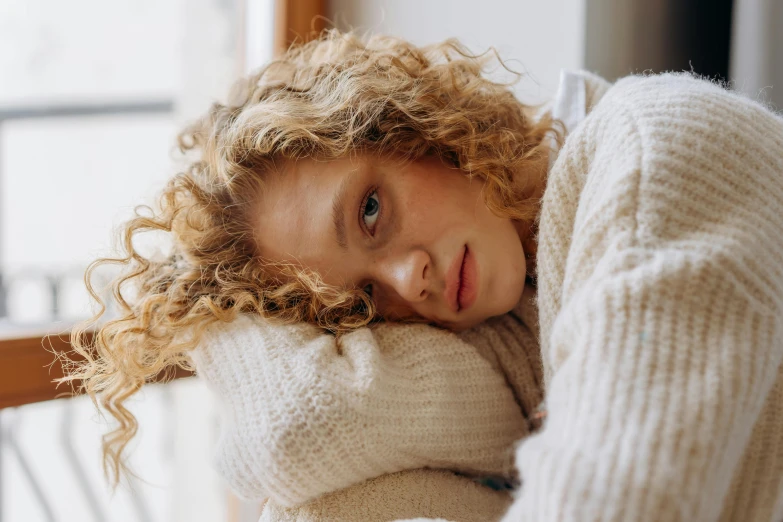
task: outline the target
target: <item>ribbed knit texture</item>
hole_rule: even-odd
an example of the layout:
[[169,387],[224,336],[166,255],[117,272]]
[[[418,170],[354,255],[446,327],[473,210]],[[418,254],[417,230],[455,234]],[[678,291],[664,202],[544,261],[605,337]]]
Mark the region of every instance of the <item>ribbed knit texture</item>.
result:
[[[453,333],[421,325],[383,325],[350,333],[337,344],[335,338],[310,325],[272,325],[257,317],[241,316],[231,324],[211,324],[193,357],[198,373],[218,395],[223,405],[223,421],[214,464],[231,488],[244,498],[269,501],[283,507],[296,506],[322,495],[389,473],[426,467],[441,468],[478,476],[514,477],[514,442],[530,432],[523,411],[531,411],[542,401],[540,354],[534,333],[517,316],[510,314],[484,323],[462,335],[470,344]],[[534,307],[530,288],[521,309]]]
[[283,508],[270,501],[266,504],[259,522],[386,522],[405,517],[429,517],[458,522],[485,522],[499,519],[511,504],[511,497],[508,492],[494,491],[471,480],[446,471],[417,469],[388,474],[321,497],[296,508]]
[[[386,473],[426,466],[493,474],[506,473],[509,440],[521,437],[515,460],[523,483],[503,521],[718,521],[781,522],[783,516],[783,120],[756,102],[683,73],[622,79],[610,88],[600,79],[589,76],[590,113],[571,133],[551,171],[542,207],[537,262],[540,359],[527,294],[515,313],[488,321],[461,337],[418,325],[384,327],[352,333],[338,349],[333,340],[306,326],[274,327],[249,317],[218,328],[194,354],[199,372],[224,399],[226,416],[215,464],[232,487],[247,498],[267,498],[281,506],[292,506],[333,491],[332,504],[343,498],[358,502],[351,486]],[[524,416],[541,398],[541,378],[546,385],[547,417],[541,430],[529,436]],[[368,522],[388,520],[384,514],[362,511]],[[329,520],[327,511],[294,520]],[[449,518],[448,513],[424,512],[416,515]],[[369,484],[394,484],[387,476]],[[393,502],[397,485],[384,491]],[[369,498],[356,509],[368,509],[374,504]]]
[[684,73],[630,77],[618,81],[568,139],[551,172],[543,202],[538,245],[538,299],[548,415],[542,430],[522,441],[516,454],[523,485],[503,522],[542,521],[705,521],[780,522],[783,518],[783,158],[783,120],[754,101]]

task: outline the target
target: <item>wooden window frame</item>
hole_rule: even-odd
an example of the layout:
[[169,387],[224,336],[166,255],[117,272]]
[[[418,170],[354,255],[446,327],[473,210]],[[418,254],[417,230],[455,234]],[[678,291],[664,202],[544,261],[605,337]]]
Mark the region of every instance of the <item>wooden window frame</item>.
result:
[[[66,354],[74,360],[84,360],[73,351],[70,342],[70,329],[60,333],[39,330],[4,332],[4,337],[0,339],[0,409],[18,406],[60,398],[66,398],[74,396],[72,388],[66,384],[57,387],[55,380],[64,376],[63,369],[59,363],[58,354]],[[171,367],[154,378],[149,382],[163,382],[192,375],[193,373],[178,367]],[[85,341],[91,342],[94,332],[88,330]],[[78,392],[81,383],[77,381],[73,387]]]
[[[72,388],[64,386],[57,387],[55,381],[64,375],[55,353],[66,353],[76,359],[70,344],[70,324],[68,328],[30,330],[21,329],[0,331],[0,409],[73,396]],[[294,41],[306,40],[323,29],[326,12],[326,0],[275,0],[273,47],[275,54],[280,54]],[[174,367],[158,375],[153,381],[158,382],[193,375],[178,367]],[[80,383],[74,383],[77,392]]]
[[325,26],[326,0],[276,0],[274,18],[274,41],[273,48],[275,55],[280,55],[295,41],[306,41],[319,33]]

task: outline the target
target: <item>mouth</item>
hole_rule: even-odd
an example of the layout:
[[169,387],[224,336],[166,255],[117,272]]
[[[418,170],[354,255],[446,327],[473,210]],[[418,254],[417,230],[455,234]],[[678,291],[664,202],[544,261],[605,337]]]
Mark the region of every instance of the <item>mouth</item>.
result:
[[461,252],[455,257],[450,266],[446,275],[446,283],[445,297],[448,305],[451,310],[456,313],[465,310],[471,306],[475,300],[477,294],[475,258],[466,244]]
[[476,265],[474,256],[470,249],[466,245],[460,273],[460,286],[457,294],[458,306],[459,311],[466,310],[472,305],[476,298],[477,292],[477,288]]

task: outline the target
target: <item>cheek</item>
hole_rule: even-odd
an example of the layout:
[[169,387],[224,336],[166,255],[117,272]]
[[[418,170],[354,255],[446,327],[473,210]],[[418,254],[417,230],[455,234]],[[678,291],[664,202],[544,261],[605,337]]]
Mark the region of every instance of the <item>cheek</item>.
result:
[[509,220],[505,220],[496,227],[487,229],[487,236],[491,244],[489,244],[487,253],[492,261],[487,264],[492,267],[488,276],[492,297],[492,305],[499,308],[490,310],[492,316],[510,310],[519,299],[525,283],[526,271],[527,266],[522,245],[515,228]]
[[418,227],[443,231],[444,227],[453,224],[472,221],[476,218],[474,210],[475,205],[482,202],[480,197],[481,187],[477,180],[471,183],[463,175],[448,171],[406,177],[400,200],[403,204],[401,210],[406,218],[414,219]]
[[426,317],[415,310],[405,303],[392,299],[385,299],[377,303],[377,310],[382,317],[387,321],[403,321],[412,322],[427,321]]

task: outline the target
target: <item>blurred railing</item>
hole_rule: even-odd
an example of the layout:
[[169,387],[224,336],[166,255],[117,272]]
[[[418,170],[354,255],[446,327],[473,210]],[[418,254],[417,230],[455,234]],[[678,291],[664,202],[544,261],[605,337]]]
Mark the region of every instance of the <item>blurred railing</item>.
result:
[[[25,417],[13,408],[62,397],[71,397],[79,388],[80,382],[58,388],[54,381],[64,375],[58,354],[66,353],[74,360],[80,359],[71,349],[70,335],[73,319],[64,321],[62,299],[66,282],[82,281],[83,268],[57,271],[48,271],[30,268],[10,273],[0,272],[0,522],[3,518],[4,464],[1,457],[7,455],[14,459],[18,469],[45,520],[50,521],[59,520],[49,494],[17,436]],[[69,118],[87,116],[112,116],[134,114],[173,114],[174,104],[172,100],[104,104],[69,104],[6,108],[0,110],[0,134],[5,121],[45,118]],[[91,485],[75,447],[73,434],[74,420],[72,401],[63,401],[60,411],[61,420],[58,437],[62,450],[61,454],[94,521],[106,521],[107,517],[98,499],[102,494]],[[46,318],[34,322],[13,320],[9,300],[16,286],[31,283],[40,283],[46,289],[44,300],[48,309],[42,315]],[[136,520],[146,522],[154,520],[144,494],[134,490],[130,497]],[[186,371],[176,368],[160,375],[156,380],[168,380],[189,375]],[[90,344],[92,332],[86,332],[86,344]],[[108,295],[103,299],[110,307],[112,302]],[[173,430],[168,430],[166,436],[173,437]],[[106,309],[107,316],[113,315],[113,310]]]
[[[31,462],[31,451],[25,449],[20,433],[24,427],[25,416],[21,407],[73,395],[71,387],[57,387],[54,381],[64,375],[56,354],[67,352],[70,358],[79,359],[70,346],[70,332],[75,320],[70,314],[64,314],[62,299],[68,282],[82,281],[83,267],[73,270],[50,271],[29,269],[12,273],[0,271],[0,522],[3,522],[4,457],[14,460],[28,493],[33,496],[40,516],[47,521],[63,520],[52,498],[52,490],[44,486],[45,474],[37,473]],[[240,2],[247,16],[245,32],[255,34],[259,24],[250,15],[268,11],[269,4],[273,4],[274,14],[273,52],[278,55],[295,39],[305,38],[323,28],[326,11],[326,0],[245,0]],[[89,480],[84,461],[78,454],[75,444],[75,403],[70,400],[58,401],[60,418],[56,428],[58,460],[61,455],[68,467],[68,475],[78,491],[85,512],[96,522],[110,520],[101,496],[105,493]],[[0,134],[5,120],[162,113],[171,114],[175,109],[173,100],[162,99],[110,104],[74,104],[0,108]],[[9,298],[17,284],[40,282],[46,289],[47,312],[41,321],[14,321]],[[160,396],[163,431],[162,454],[173,461],[172,455],[179,451],[174,418],[193,420],[185,411],[178,414],[173,386],[162,386],[155,393]],[[260,505],[241,501],[229,493],[226,517],[229,522],[256,521],[260,513]],[[145,522],[156,520],[147,494],[131,484],[130,510],[133,519]],[[177,471],[171,463],[173,480],[185,483],[181,490],[187,489],[189,477],[193,475],[193,459],[184,458],[191,467]],[[160,374],[153,381],[164,382],[192,375],[182,369],[174,368]],[[258,54],[247,45],[244,51],[245,60]],[[114,316],[108,294],[104,300],[108,305],[106,317]],[[245,63],[246,70],[259,64]],[[2,150],[0,150],[0,168],[2,168]],[[216,424],[211,417],[206,424]],[[73,383],[77,392],[80,383]],[[203,403],[208,400],[203,396],[199,400]],[[195,429],[205,429],[203,423]]]
[[[0,409],[52,399],[62,395],[67,396],[69,391],[57,390],[51,381],[62,376],[62,369],[54,362],[54,353],[70,350],[69,327],[56,329],[51,326],[62,320],[60,298],[64,282],[70,278],[83,276],[80,271],[48,272],[28,270],[11,274],[0,272]],[[161,99],[104,104],[68,104],[5,108],[0,108],[0,134],[4,122],[9,120],[87,116],[110,116],[136,114],[172,113],[175,107],[174,100]],[[323,28],[326,11],[325,0],[274,0],[274,52],[279,55],[295,39],[304,39]],[[49,289],[50,319],[43,324],[16,324],[8,319],[8,296],[12,286],[23,280],[43,280]],[[178,370],[173,373],[174,378],[185,376],[187,372]],[[0,169],[3,164],[0,150]],[[104,299],[110,306],[112,299]],[[105,312],[111,317],[112,309]],[[251,0],[245,3],[251,5],[255,3]]]
[[[34,323],[14,321],[6,314],[0,318],[0,507],[4,503],[2,498],[4,474],[3,454],[14,461],[21,477],[45,521],[58,520],[50,489],[44,488],[42,477],[32,462],[32,457],[21,442],[18,435],[23,426],[25,417],[17,407],[72,396],[79,391],[80,382],[74,382],[72,386],[56,386],[55,380],[63,376],[63,369],[59,362],[59,355],[65,353],[73,360],[82,360],[71,348],[70,331],[74,320],[63,320],[61,301],[64,286],[75,279],[82,280],[82,270],[63,271],[58,273],[26,270],[0,278],[0,293],[5,313],[9,310],[8,296],[17,293],[14,286],[39,282],[48,292],[44,304],[48,308],[47,321]],[[74,431],[75,417],[73,401],[65,400],[60,403],[56,437],[63,463],[70,471],[73,481],[72,485],[80,492],[83,503],[95,522],[108,520],[99,498],[105,493],[91,483],[76,447]],[[155,520],[145,494],[138,488],[134,488],[129,500],[135,519],[144,522]],[[152,379],[161,383],[192,374],[179,368],[171,368]],[[167,419],[173,418],[171,392],[167,386],[160,391]],[[87,346],[91,344],[94,331],[87,331],[83,340]],[[173,438],[176,430],[167,429],[163,431],[164,437]],[[102,299],[111,306],[112,301],[105,294]],[[170,440],[164,443],[171,448],[175,441]],[[113,316],[113,310],[106,309],[106,315]],[[0,508],[0,522],[4,519]]]
[[[54,363],[54,352],[70,351],[69,328],[56,332],[51,326],[62,319],[60,301],[61,290],[66,279],[80,273],[73,270],[57,272],[29,269],[11,274],[0,272],[0,409],[55,398],[58,393],[51,381],[62,376],[62,369]],[[16,106],[9,108],[0,108],[0,138],[4,122],[11,120],[21,120],[83,117],[88,116],[118,116],[132,114],[172,114],[174,110],[174,100],[161,100],[155,101],[143,100],[124,103],[83,104],[58,104],[34,106]],[[50,317],[46,323],[35,325],[21,325],[9,320],[8,297],[13,285],[36,279],[45,283],[49,293]],[[48,342],[50,351],[41,349]],[[4,175],[0,170],[0,180]]]

